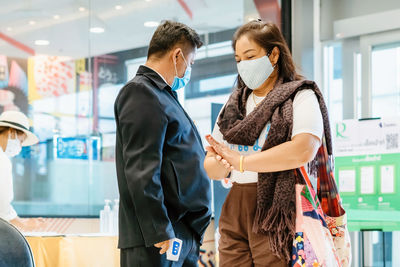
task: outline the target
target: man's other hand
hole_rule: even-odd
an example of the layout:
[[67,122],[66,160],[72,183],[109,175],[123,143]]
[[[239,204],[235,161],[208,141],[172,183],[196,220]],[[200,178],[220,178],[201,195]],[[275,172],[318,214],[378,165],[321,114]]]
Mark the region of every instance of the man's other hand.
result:
[[170,245],[170,240],[166,240],[166,241],[161,242],[154,245],[155,247],[160,248],[160,254],[164,254],[168,249]]

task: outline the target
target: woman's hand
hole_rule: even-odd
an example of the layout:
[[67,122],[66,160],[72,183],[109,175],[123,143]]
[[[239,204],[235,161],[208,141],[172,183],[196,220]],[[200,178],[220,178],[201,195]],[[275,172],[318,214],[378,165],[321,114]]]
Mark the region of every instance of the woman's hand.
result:
[[207,148],[206,146],[207,154],[204,161],[204,167],[209,177],[214,180],[220,180],[224,178],[228,177],[229,173],[233,170],[233,168],[229,162],[221,157],[215,150],[212,146],[208,146]]
[[230,163],[219,155],[212,146],[207,146],[206,149],[209,155],[215,158],[221,166],[225,168],[228,171],[232,171],[234,168]]
[[[219,155],[219,159],[225,166],[225,162],[235,169],[239,171],[240,157],[240,153],[237,152],[230,149],[225,145],[218,142],[210,135],[206,135],[206,139],[211,146],[214,151],[217,155],[216,156],[217,161]],[[207,151],[209,151],[208,148]]]

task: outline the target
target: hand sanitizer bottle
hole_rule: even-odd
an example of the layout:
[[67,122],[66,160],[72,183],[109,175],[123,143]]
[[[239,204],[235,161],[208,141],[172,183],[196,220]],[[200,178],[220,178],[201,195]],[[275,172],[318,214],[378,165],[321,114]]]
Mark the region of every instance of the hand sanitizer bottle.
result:
[[103,233],[110,233],[112,228],[111,212],[111,208],[110,206],[111,200],[106,199],[105,201],[105,205],[103,210],[101,210],[100,215],[100,232]]
[[118,228],[119,210],[119,199],[114,199],[114,205],[112,210],[113,228],[113,235],[118,235]]

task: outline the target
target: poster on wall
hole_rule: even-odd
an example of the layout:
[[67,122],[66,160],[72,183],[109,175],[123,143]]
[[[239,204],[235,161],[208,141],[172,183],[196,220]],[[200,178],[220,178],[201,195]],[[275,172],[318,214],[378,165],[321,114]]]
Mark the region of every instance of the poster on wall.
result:
[[92,129],[90,115],[91,117],[92,93],[92,76],[87,70],[88,66],[88,62],[85,58],[74,60],[68,57],[62,57],[41,55],[30,58],[28,62],[29,84],[29,103],[34,114],[40,114],[52,117],[54,123],[50,124],[45,121],[36,121],[35,127],[40,128],[43,136],[51,137],[55,131],[64,135],[72,136],[79,135],[86,135],[90,133]]
[[342,199],[344,208],[347,210],[350,230],[355,231],[371,229],[379,229],[385,231],[391,231],[400,230],[400,185],[398,181],[400,177],[400,118],[384,118],[369,120],[346,120],[336,124],[335,145],[335,175]]
[[28,102],[27,91],[28,87],[27,70],[27,62],[25,59],[13,58],[9,58],[4,55],[0,55],[0,113],[7,111],[20,111],[27,114],[28,110]]
[[93,82],[92,75],[87,69],[88,68],[87,59],[83,58],[80,59],[76,60],[75,61],[75,66],[77,81],[77,91],[82,92],[88,91],[92,90],[92,86]]
[[104,55],[98,56],[93,58],[94,82],[93,80],[94,86],[97,89],[103,85],[109,85],[114,84],[123,83],[124,79],[123,78],[125,73],[124,70],[124,65],[120,63],[119,57],[115,55]]
[[54,136],[54,158],[61,159],[65,159],[96,160],[100,160],[100,151],[101,141],[99,137],[93,137],[95,136],[87,137],[64,137]]
[[29,102],[49,97],[57,97],[62,95],[74,93],[76,80],[75,69],[75,61],[67,57],[49,56],[42,55],[29,58],[28,62],[29,92]]

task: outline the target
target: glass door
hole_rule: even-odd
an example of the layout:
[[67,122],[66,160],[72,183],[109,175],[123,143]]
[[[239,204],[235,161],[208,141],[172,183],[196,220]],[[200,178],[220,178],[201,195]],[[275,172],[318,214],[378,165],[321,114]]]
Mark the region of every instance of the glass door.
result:
[[400,116],[400,42],[373,46],[371,53],[372,95],[372,116],[375,117]]

